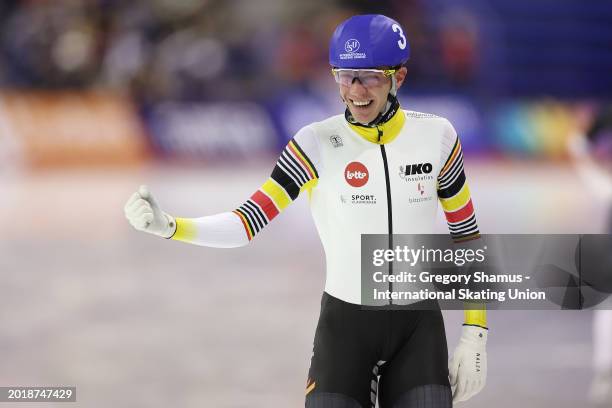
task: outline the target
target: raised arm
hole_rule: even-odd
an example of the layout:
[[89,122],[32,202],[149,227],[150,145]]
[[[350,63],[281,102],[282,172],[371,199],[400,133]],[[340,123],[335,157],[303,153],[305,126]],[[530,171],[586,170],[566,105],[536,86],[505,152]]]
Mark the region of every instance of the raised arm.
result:
[[284,149],[267,181],[241,205],[232,211],[196,218],[186,218],[174,217],[161,211],[149,191],[142,187],[130,197],[125,207],[126,217],[136,229],[164,237],[204,246],[224,248],[238,247],[248,244],[267,225],[292,202],[298,197],[300,192],[315,187],[319,176],[317,169],[319,153],[314,131],[306,126],[299,131]]

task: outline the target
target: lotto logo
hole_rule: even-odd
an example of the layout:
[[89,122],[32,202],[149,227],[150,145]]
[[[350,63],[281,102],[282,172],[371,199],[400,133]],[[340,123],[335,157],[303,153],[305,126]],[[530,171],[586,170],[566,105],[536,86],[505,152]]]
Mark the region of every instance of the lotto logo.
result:
[[362,187],[367,183],[369,178],[369,174],[368,170],[365,165],[359,162],[350,162],[346,167],[344,173],[345,179],[348,184],[354,187]]

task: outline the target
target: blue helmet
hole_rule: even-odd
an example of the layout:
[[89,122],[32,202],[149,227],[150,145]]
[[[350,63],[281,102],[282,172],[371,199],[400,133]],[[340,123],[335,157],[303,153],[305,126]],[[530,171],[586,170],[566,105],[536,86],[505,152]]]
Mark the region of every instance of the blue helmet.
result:
[[331,38],[329,50],[329,62],[331,66],[338,68],[363,68],[394,67],[404,64],[409,58],[410,48],[403,29],[396,21],[383,15],[356,15],[346,20],[337,27]]

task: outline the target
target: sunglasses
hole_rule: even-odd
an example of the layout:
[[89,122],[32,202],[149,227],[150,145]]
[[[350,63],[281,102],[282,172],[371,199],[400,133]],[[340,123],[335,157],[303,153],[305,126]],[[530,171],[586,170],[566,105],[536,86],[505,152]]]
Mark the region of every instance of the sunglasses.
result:
[[344,69],[332,68],[331,71],[336,82],[345,86],[351,86],[355,79],[358,79],[361,84],[365,87],[376,87],[385,84],[391,76],[397,72],[397,69],[390,69],[386,70],[376,69]]

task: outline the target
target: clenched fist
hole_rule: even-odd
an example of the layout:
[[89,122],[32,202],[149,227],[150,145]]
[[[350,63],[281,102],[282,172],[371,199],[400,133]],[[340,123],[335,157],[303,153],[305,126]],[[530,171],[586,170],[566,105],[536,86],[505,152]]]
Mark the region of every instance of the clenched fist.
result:
[[161,210],[146,186],[142,185],[128,200],[124,208],[125,215],[129,222],[135,229],[157,235],[166,238],[170,238],[174,233],[176,229],[176,223],[173,217]]

